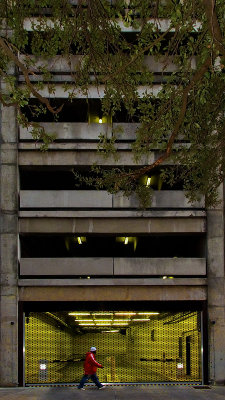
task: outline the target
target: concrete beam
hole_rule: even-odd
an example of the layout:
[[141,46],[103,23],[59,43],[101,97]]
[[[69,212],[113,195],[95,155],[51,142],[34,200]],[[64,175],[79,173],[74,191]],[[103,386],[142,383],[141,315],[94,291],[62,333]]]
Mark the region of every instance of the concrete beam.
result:
[[[203,210],[190,209],[188,210],[140,210],[107,210],[107,214],[107,218],[130,218],[139,217],[146,218],[157,218],[161,217],[166,218],[192,218],[199,217],[204,219],[207,213]],[[57,210],[57,214],[55,210],[28,210],[24,211],[19,211],[19,218],[44,218],[53,218],[51,217],[60,218],[72,218],[76,217],[81,218],[100,218],[106,216],[105,210]]]
[[198,258],[129,258],[114,258],[110,257],[106,258],[82,257],[84,258],[77,257],[79,258],[22,258],[20,261],[20,276],[26,275],[31,276],[48,276],[85,275],[89,275],[93,276],[98,275],[104,276],[109,275],[113,276],[126,275],[130,276],[141,275],[157,276],[161,275],[163,276],[167,275],[172,276],[180,275],[193,276],[202,276],[206,275],[206,260]]
[[[139,207],[139,200],[135,194],[133,194],[128,198],[120,194],[111,194],[103,190],[54,190],[20,190],[20,208],[38,208],[42,209],[49,208],[80,208],[78,209],[87,208],[135,208],[135,209]],[[151,208],[177,208],[175,209],[184,208],[204,208],[204,197],[201,201],[190,204],[183,191],[162,190],[164,191],[154,191],[152,199]]]
[[49,287],[45,286],[21,287],[19,290],[19,297],[20,301],[65,301],[65,297],[69,301],[96,301],[97,298],[100,301],[202,301],[206,300],[206,287],[190,286],[180,286],[180,289],[176,286],[165,287],[163,286],[127,286],[126,281],[123,286],[110,286],[110,298],[109,295],[109,286],[92,286],[90,291],[90,287],[81,286],[77,287],[72,286],[64,287],[66,286]]

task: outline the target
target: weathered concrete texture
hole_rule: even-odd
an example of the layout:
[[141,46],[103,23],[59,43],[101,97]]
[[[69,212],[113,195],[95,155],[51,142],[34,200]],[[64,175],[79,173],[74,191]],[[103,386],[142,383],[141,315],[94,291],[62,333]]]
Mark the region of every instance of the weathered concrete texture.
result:
[[135,277],[129,278],[113,278],[109,277],[105,278],[89,278],[87,276],[83,277],[63,278],[54,277],[43,279],[38,277],[28,278],[21,277],[18,281],[18,287],[31,287],[66,286],[105,286],[109,287],[114,286],[165,286],[163,287],[171,286],[175,286],[179,287],[186,286],[195,286],[204,287],[206,294],[207,278],[177,278],[171,279],[168,277],[167,279],[157,278],[145,278],[147,277],[139,278]]
[[221,184],[219,196],[220,194],[221,203],[214,209],[208,210],[207,215],[207,232],[208,270],[208,303],[209,325],[209,350],[210,372],[210,379],[215,382],[225,384],[225,314],[225,296],[224,253],[224,214],[223,187]]
[[164,287],[150,286],[114,286],[108,287],[95,286],[91,288],[83,286],[79,287],[65,287],[61,286],[55,287],[48,286],[50,287],[23,287],[19,289],[19,295],[20,301],[65,301],[65,297],[69,301],[96,301],[97,298],[100,301],[177,301],[197,301],[206,300],[206,290],[204,287],[192,286],[179,286],[181,287],[173,286]]
[[18,263],[17,259],[18,227],[17,219],[18,201],[17,176],[18,172],[17,167],[17,136],[15,112],[14,108],[3,108],[1,114],[1,126],[0,139],[1,143],[0,158],[0,177],[1,183],[0,206],[1,211],[0,218],[1,233],[0,238],[0,270],[1,274],[0,283],[0,385],[5,386],[17,385],[18,379],[17,363],[18,349],[17,304],[18,300],[17,275],[17,267]]
[[58,275],[103,275],[101,276],[108,275],[133,275],[147,275],[151,276],[158,275],[190,275],[197,276],[206,275],[206,260],[198,258],[114,258],[110,257],[106,258],[93,258],[95,257],[82,258],[76,257],[78,258],[24,258],[20,260],[20,276],[27,275],[31,276]]
[[[62,191],[58,190],[20,190],[20,208],[79,208],[79,209],[86,208],[138,208],[139,204],[139,201],[136,195],[132,195],[128,198],[120,194],[115,195],[103,190],[66,190]],[[194,204],[189,203],[183,191],[173,190],[167,190],[163,191],[155,191],[152,199],[151,208],[204,208],[204,199],[198,202],[192,203]]]
[[204,388],[195,389],[192,385],[187,386],[179,385],[172,386],[170,385],[155,385],[123,386],[114,386],[106,385],[105,389],[100,391],[95,387],[92,386],[86,387],[85,391],[77,390],[77,386],[71,387],[35,387],[8,389],[4,388],[0,389],[0,399],[5,400],[9,400],[13,399],[20,400],[72,400],[76,399],[89,400],[128,400],[182,400],[221,400],[225,398],[225,387],[215,386],[209,387],[208,389]]
[[107,214],[105,214],[105,218],[56,218],[21,218],[19,222],[19,229],[21,233],[34,233],[57,232],[78,233],[82,234],[89,233],[125,233],[129,234],[134,233],[185,233],[189,232],[192,233],[202,233],[206,231],[205,218],[198,217],[186,219],[186,218],[137,218],[107,218]]

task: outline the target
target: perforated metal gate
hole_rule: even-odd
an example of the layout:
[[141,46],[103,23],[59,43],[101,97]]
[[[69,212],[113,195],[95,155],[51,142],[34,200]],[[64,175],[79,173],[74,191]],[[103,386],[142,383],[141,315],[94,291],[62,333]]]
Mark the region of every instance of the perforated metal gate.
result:
[[73,311],[69,312],[47,313],[42,312],[30,313],[25,322],[25,384],[40,383],[62,383],[79,382],[83,374],[83,362],[86,352],[93,346],[97,347],[96,360],[104,365],[104,369],[98,369],[98,375],[101,382],[201,382],[201,333],[200,312],[181,312],[177,313],[169,312],[131,311],[89,312]]

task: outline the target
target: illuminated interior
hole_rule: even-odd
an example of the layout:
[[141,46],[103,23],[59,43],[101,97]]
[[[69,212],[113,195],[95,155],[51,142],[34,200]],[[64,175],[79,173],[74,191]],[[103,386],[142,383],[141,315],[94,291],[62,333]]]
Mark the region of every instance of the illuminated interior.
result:
[[104,369],[97,370],[100,381],[110,383],[135,382],[201,382],[201,337],[200,312],[194,311],[177,312],[137,311],[73,311],[47,312],[31,312],[25,315],[25,384],[40,383],[62,383],[79,382],[83,373],[83,362],[87,351],[94,345],[97,349],[96,360],[104,365]]

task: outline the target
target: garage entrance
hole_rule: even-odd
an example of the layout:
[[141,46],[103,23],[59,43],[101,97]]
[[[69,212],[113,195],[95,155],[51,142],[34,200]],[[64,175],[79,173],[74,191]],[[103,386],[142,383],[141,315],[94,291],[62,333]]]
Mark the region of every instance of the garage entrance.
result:
[[183,311],[175,312],[146,309],[124,311],[118,310],[83,310],[72,308],[66,311],[38,311],[25,313],[25,353],[24,357],[25,371],[25,385],[36,384],[69,383],[79,382],[83,374],[83,362],[87,351],[94,345],[97,349],[96,360],[104,365],[104,369],[97,370],[100,381],[111,383],[189,382],[202,382],[201,331],[201,311]]

